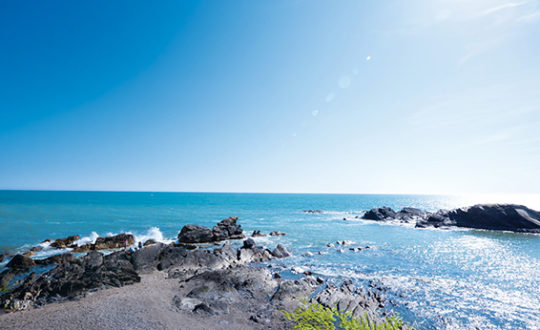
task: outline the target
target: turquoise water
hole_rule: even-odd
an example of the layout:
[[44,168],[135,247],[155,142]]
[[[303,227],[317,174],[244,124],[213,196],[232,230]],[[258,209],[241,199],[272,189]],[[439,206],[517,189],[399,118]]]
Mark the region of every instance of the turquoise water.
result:
[[[294,257],[275,262],[276,266],[290,267],[295,265],[336,282],[351,277],[361,285],[372,283],[387,288],[387,296],[395,305],[390,307],[418,328],[527,328],[536,329],[540,327],[540,235],[470,230],[449,230],[415,229],[408,225],[382,224],[359,220],[343,221],[343,217],[351,218],[369,208],[386,205],[397,209],[408,206],[431,210],[464,206],[462,199],[440,196],[384,195],[248,194],[192,193],[53,192],[0,191],[0,251],[23,251],[47,238],[58,238],[79,233],[85,242],[98,236],[130,231],[140,240],[151,238],[167,241],[174,240],[183,225],[193,223],[212,226],[219,220],[232,215],[239,216],[239,222],[247,232],[257,229],[266,232],[277,230],[286,232],[287,236],[257,238],[258,243],[272,248],[278,243],[283,243],[294,252]],[[370,249],[354,252],[345,247],[343,253],[325,245],[338,240],[350,240],[356,242],[352,246],[370,246]],[[304,209],[323,209],[324,214],[305,214]],[[38,252],[37,258],[44,257],[52,251]],[[307,250],[315,254],[310,257],[301,257]]]

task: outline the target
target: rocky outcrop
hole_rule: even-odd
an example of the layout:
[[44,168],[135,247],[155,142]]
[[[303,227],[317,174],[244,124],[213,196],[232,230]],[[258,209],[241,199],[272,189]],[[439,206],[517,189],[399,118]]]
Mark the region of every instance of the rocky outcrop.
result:
[[254,237],[264,237],[267,235],[260,232],[262,231],[258,230],[255,230],[253,231],[251,236]]
[[507,204],[494,204],[490,205],[478,205],[446,211],[442,210],[428,216],[424,219],[417,222],[417,227],[450,227],[452,226],[477,229],[498,230],[520,232],[540,233],[540,212],[535,211],[521,205]]
[[283,258],[288,257],[291,255],[284,245],[280,244],[278,244],[274,250],[272,252],[272,256],[276,257],[277,258]]
[[[68,238],[58,239],[56,240],[50,244],[51,247],[58,248],[66,248],[73,244],[76,241],[80,239],[80,236],[78,235],[75,235],[71,236],[66,237]],[[51,241],[49,240],[45,240],[44,242]]]
[[244,238],[243,231],[240,225],[237,224],[238,217],[230,217],[221,221],[211,229],[205,226],[189,224],[183,227],[178,235],[179,242],[191,244],[196,243],[205,243],[218,242],[230,239],[240,239]]
[[7,263],[6,267],[13,269],[28,269],[35,265],[35,264],[34,260],[29,257],[19,254],[17,254]]
[[23,309],[32,304],[39,304],[77,297],[92,289],[111,287],[117,287],[140,281],[140,279],[127,255],[123,251],[104,256],[96,251],[91,251],[84,257],[60,264],[55,268],[44,274],[31,273],[20,286],[0,296],[0,307],[13,310]]
[[135,244],[135,239],[133,235],[124,233],[113,236],[107,237],[98,237],[93,245],[93,249],[97,250],[110,249],[121,248]]
[[392,209],[389,207],[380,207],[378,208],[374,208],[368,211],[364,214],[363,219],[365,219],[377,221],[382,221],[394,219],[396,218],[396,212]]

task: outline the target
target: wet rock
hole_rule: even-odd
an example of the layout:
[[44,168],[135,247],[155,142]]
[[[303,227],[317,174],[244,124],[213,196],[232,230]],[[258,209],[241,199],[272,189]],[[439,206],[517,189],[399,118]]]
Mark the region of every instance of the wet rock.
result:
[[272,256],[276,257],[277,258],[283,258],[288,257],[291,255],[289,251],[281,244],[278,244],[274,250],[272,252]]
[[157,244],[157,242],[153,239],[149,239],[145,241],[143,245],[145,247],[150,245]]
[[10,284],[16,277],[20,272],[19,270],[15,269],[7,269],[1,273],[0,274],[0,291],[2,291],[8,288]]
[[507,204],[492,204],[488,205],[475,205],[471,207],[460,208],[448,211],[442,210],[430,215],[426,219],[417,222],[417,227],[441,227],[454,226],[468,228],[494,230],[500,230],[520,232],[525,232],[540,233],[540,212],[533,210],[521,205]]
[[313,256],[313,253],[312,253],[308,251],[308,252],[303,253],[301,256],[304,257],[309,257]]
[[305,213],[314,214],[319,214],[323,213],[323,211],[319,209],[314,209],[316,210],[306,210],[302,211]]
[[243,248],[246,249],[250,249],[254,247],[255,245],[255,241],[252,239],[250,238],[246,240],[243,243]]
[[267,234],[262,234],[260,230],[254,230],[251,236],[254,237],[265,237],[266,235]]
[[63,253],[65,254],[54,255],[47,258],[38,260],[34,260],[36,264],[41,265],[48,265],[66,263],[74,262],[77,258],[70,253]]
[[28,257],[34,256],[36,254],[32,251],[29,251],[25,253],[24,252],[23,256]]
[[[66,248],[71,245],[76,241],[80,239],[80,236],[78,235],[75,235],[71,236],[66,237],[68,238],[58,239],[56,240],[50,244],[51,247],[60,248]],[[46,242],[47,240],[43,241]]]
[[5,258],[5,257],[9,256],[6,254],[0,254],[0,262],[2,262]]
[[87,243],[80,246],[74,245],[72,248],[72,252],[75,253],[80,253],[87,252],[96,248],[94,246],[92,243]]
[[179,242],[186,243],[207,243],[212,242],[213,236],[212,230],[204,226],[198,225],[185,225],[182,229],[178,236]]
[[237,224],[238,217],[230,217],[220,221],[217,225],[212,228],[213,237],[212,241],[221,241],[229,239],[240,239],[244,238],[243,231],[240,225]]
[[380,207],[378,208],[374,208],[368,211],[364,214],[363,219],[365,219],[377,221],[382,221],[394,219],[396,218],[396,212],[392,209],[388,207]]
[[36,247],[32,247],[30,250],[30,251],[35,252],[42,251],[43,249],[43,248],[39,246],[34,246]]
[[273,236],[284,236],[287,234],[279,231],[274,231],[272,232],[268,235]]
[[34,260],[28,257],[23,255],[17,254],[7,263],[6,267],[14,269],[28,269],[35,265],[35,264]]
[[123,233],[114,236],[108,237],[98,237],[93,245],[93,249],[97,250],[108,249],[121,248],[125,247],[127,242],[127,246],[134,245],[135,241],[134,235]]
[[424,219],[427,215],[427,212],[424,211],[416,208],[409,207],[405,207],[397,213],[397,218],[405,222],[409,222],[420,219]]

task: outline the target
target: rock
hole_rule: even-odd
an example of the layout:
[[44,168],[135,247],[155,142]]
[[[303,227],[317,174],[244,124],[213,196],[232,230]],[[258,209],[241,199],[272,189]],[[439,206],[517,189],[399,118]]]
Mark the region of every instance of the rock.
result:
[[289,257],[291,255],[289,251],[281,244],[278,244],[272,253],[272,256],[279,258]]
[[8,269],[0,273],[0,292],[7,289],[11,283],[21,271],[14,269]]
[[143,245],[145,247],[150,245],[157,244],[157,242],[153,239],[149,239],[145,241]]
[[320,251],[319,250],[318,255],[326,255],[329,253],[326,251]]
[[184,243],[208,243],[213,241],[213,235],[212,230],[204,226],[198,225],[185,225],[181,230],[178,237],[179,242]]
[[397,213],[396,217],[401,220],[406,222],[415,221],[413,220],[423,219],[427,216],[427,212],[424,211],[416,208],[406,207],[405,207]]
[[533,210],[521,205],[507,204],[483,204],[470,207],[460,208],[448,211],[441,210],[436,213],[430,215],[424,220],[417,221],[417,227],[425,227],[432,226],[437,228],[448,226],[454,226],[468,228],[492,230],[499,230],[519,232],[523,232],[540,233],[540,212]]
[[229,239],[240,239],[244,238],[243,231],[240,225],[237,224],[238,217],[229,217],[229,218],[221,220],[217,225],[213,227],[212,231],[213,233],[213,241],[221,241]]
[[9,256],[6,254],[0,254],[0,262],[2,262],[5,258],[5,257]]
[[[166,246],[160,253],[158,259],[157,269],[162,270],[166,269],[174,265],[180,264],[184,262],[188,254],[188,250],[183,247]],[[148,247],[145,249],[150,249],[153,247]],[[197,252],[199,250],[196,250],[191,253]],[[157,249],[159,248],[154,248]]]
[[255,241],[251,238],[248,239],[243,242],[243,248],[246,249],[250,249],[254,247],[255,245]]
[[94,244],[90,243],[87,243],[80,246],[76,246],[78,245],[73,246],[72,251],[74,253],[80,253],[87,252],[91,250],[95,249],[95,248]]
[[[51,247],[60,248],[66,248],[71,245],[76,241],[80,239],[80,236],[78,235],[72,235],[74,236],[69,236],[66,238],[62,239],[58,239],[51,243],[50,245]],[[43,241],[46,242],[47,240]]]
[[35,252],[37,252],[43,250],[43,248],[39,246],[34,246],[36,247],[32,247],[30,250],[30,251]]
[[28,269],[35,265],[35,264],[34,260],[28,257],[23,255],[17,254],[10,260],[6,266],[6,267],[14,269]]
[[394,210],[388,207],[380,207],[378,208],[374,208],[368,211],[364,214],[363,219],[373,220],[378,221],[384,221],[388,220],[395,219],[397,214]]
[[265,237],[266,235],[261,233],[261,231],[259,230],[254,230],[251,236],[254,237]]
[[319,214],[323,213],[323,211],[319,209],[314,209],[316,210],[305,210],[302,212],[306,213],[315,214]]
[[93,249],[97,250],[108,249],[121,248],[126,247],[126,241],[128,246],[132,245],[136,242],[134,236],[130,234],[123,233],[114,236],[106,237],[98,237],[93,245]]
[[273,236],[284,236],[287,234],[279,231],[274,231],[272,232],[268,235]]
[[[160,257],[166,246],[165,244],[159,243],[148,246],[146,246],[134,252],[132,256],[132,262],[136,270],[140,272],[143,271],[148,271],[157,269],[158,265],[160,262]],[[170,258],[162,266],[173,264],[169,255],[163,257],[163,259]]]
[[308,252],[302,254],[301,256],[304,257],[309,257],[313,256],[313,253],[312,253],[308,251]]
[[28,257],[34,256],[36,254],[32,251],[29,251],[25,253],[24,252],[23,256]]
[[349,248],[349,250],[354,252],[358,252],[362,250],[363,249],[358,247],[356,248]]
[[337,241],[336,244],[339,245],[346,246],[351,245],[356,243],[353,241],[348,240],[344,240],[342,241]]
[[336,246],[332,243],[328,243],[326,246],[330,248],[334,248]]
[[65,254],[54,255],[47,258],[46,259],[34,260],[35,263],[39,265],[48,265],[66,263],[75,262],[73,261],[77,260],[75,256],[74,256],[70,253],[63,253]]
[[291,268],[291,272],[292,272],[296,274],[301,274],[305,272],[306,271],[302,268],[297,266]]
[[340,253],[345,253],[345,250],[343,249],[338,249],[337,252]]

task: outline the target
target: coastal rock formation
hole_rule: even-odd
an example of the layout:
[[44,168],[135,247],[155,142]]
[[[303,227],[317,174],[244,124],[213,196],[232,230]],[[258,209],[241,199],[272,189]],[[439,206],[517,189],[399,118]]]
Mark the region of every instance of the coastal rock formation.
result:
[[[57,239],[49,245],[52,247],[57,248],[66,248],[71,245],[76,241],[80,239],[80,236],[78,235],[72,235],[74,236],[69,236],[66,238],[61,239]],[[49,240],[45,240],[44,242],[51,241]]]
[[283,258],[288,257],[291,255],[289,251],[286,249],[284,245],[280,244],[278,244],[274,250],[272,252],[272,256],[276,257],[277,258]]
[[189,224],[183,227],[178,235],[179,242],[191,244],[194,243],[206,243],[217,242],[230,239],[240,239],[244,238],[243,231],[240,225],[237,224],[238,217],[230,217],[221,221],[211,229],[205,226]]
[[446,211],[442,210],[428,216],[423,220],[417,222],[416,227],[426,227],[431,226],[435,227],[452,226],[468,228],[522,232],[532,232],[540,233],[540,212],[535,211],[521,205],[507,204],[495,204],[491,205],[478,205]]
[[480,229],[540,233],[540,212],[528,208],[522,205],[506,204],[480,204],[469,207],[459,208],[452,210],[440,210],[436,212],[429,213],[415,208],[403,208],[401,211],[397,212],[388,207],[382,207],[371,209],[364,214],[363,219],[378,221],[391,221],[396,220],[404,222],[416,222],[416,227],[420,228],[431,227],[439,228],[444,227],[456,227]]
[[266,235],[261,233],[261,231],[259,230],[254,230],[251,236],[254,237],[265,237]]
[[128,257],[123,251],[104,256],[96,251],[91,251],[84,257],[60,264],[55,268],[42,275],[33,272],[25,278],[22,284],[11,291],[0,296],[0,307],[12,310],[24,309],[31,304],[39,304],[77,297],[92,289],[111,287],[117,287],[141,281]]
[[94,251],[95,250],[109,249],[120,248],[125,247],[127,242],[127,247],[135,243],[135,239],[133,235],[124,233],[113,236],[107,237],[98,237],[95,242],[93,246]]
[[27,256],[21,255],[22,254],[17,254],[7,263],[6,267],[14,269],[28,269],[35,265],[35,264],[34,260]]

